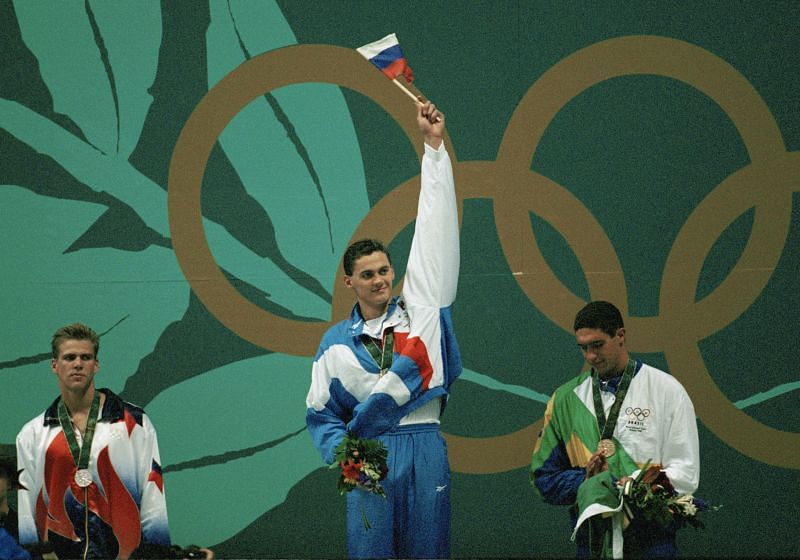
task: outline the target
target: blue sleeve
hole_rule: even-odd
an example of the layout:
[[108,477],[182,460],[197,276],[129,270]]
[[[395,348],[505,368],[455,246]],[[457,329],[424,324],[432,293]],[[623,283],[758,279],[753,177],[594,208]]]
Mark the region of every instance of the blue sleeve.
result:
[[355,399],[345,391],[338,379],[333,379],[328,387],[329,397],[323,406],[308,406],[306,413],[306,423],[313,442],[326,464],[331,464],[334,460],[336,449],[343,439],[347,430],[347,424],[350,420],[352,415],[352,408],[356,403]]
[[8,532],[4,528],[0,527],[0,558],[11,560],[30,560],[31,556],[25,549],[18,545]]
[[572,467],[567,455],[563,442],[559,441],[545,461],[531,473],[532,480],[545,502],[555,505],[571,505],[576,502],[578,488],[585,478],[585,469],[578,467]]

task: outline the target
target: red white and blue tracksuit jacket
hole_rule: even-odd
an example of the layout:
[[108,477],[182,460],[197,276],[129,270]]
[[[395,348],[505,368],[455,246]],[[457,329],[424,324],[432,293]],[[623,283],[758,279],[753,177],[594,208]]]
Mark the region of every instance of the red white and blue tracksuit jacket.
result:
[[375,361],[361,342],[360,336],[364,330],[365,324],[356,303],[349,318],[331,327],[323,337],[313,364],[311,385],[307,397],[307,425],[315,445],[327,463],[333,462],[336,448],[348,430],[361,437],[374,437],[390,430],[399,424],[402,418],[439,396],[443,407],[451,384],[461,372],[461,362],[452,322],[452,308],[457,288],[460,256],[457,208],[451,162],[443,144],[436,150],[426,144],[422,163],[421,186],[415,230],[410,251],[402,296],[394,297],[390,303],[380,333],[391,327],[394,333],[394,359],[390,369],[382,378]]
[[17,436],[17,457],[20,487],[18,497],[20,544],[50,542],[59,558],[83,557],[87,541],[85,526],[88,520],[88,558],[128,558],[141,544],[170,545],[170,539],[156,431],[142,409],[122,400],[108,389],[100,389],[106,397],[93,439],[89,466],[94,480],[88,488],[88,518],[84,501],[84,490],[73,481],[76,466],[58,419],[57,407],[60,397],[45,411],[26,424]]

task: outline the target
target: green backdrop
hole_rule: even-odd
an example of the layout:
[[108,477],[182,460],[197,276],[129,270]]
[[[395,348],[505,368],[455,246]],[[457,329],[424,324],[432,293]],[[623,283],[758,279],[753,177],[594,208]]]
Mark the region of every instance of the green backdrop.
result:
[[353,50],[394,31],[416,75],[413,87],[445,111],[461,207],[462,265],[455,320],[465,368],[443,420],[453,468],[453,555],[459,557],[570,557],[574,551],[566,509],[542,504],[529,487],[527,465],[548,394],[584,367],[570,328],[575,311],[588,299],[611,299],[624,310],[632,353],[676,375],[695,402],[701,439],[701,496],[724,507],[705,516],[705,531],[684,530],[678,541],[684,556],[799,556],[800,383],[795,363],[800,257],[800,39],[800,2],[619,2],[303,2],[233,1],[45,2],[0,0],[0,236],[3,262],[0,445],[8,453],[22,424],[45,408],[57,394],[48,358],[50,334],[62,324],[81,320],[103,333],[98,382],[145,408],[158,429],[173,541],[213,546],[219,558],[343,557],[344,503],[304,429],[305,400],[318,334],[353,304],[340,279],[339,258],[351,238],[367,232],[389,240],[399,274],[403,271],[414,213],[420,149],[412,102]]

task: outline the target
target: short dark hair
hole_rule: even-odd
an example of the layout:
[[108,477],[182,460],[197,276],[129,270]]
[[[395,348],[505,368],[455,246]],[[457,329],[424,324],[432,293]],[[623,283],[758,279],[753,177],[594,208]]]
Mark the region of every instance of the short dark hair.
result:
[[612,337],[616,335],[618,329],[624,328],[624,323],[620,312],[617,307],[610,303],[605,301],[592,301],[583,307],[576,315],[574,323],[574,332],[582,328],[599,329]]
[[375,252],[384,252],[391,265],[391,258],[389,252],[381,241],[374,239],[361,239],[351,244],[345,252],[343,259],[343,265],[344,271],[347,276],[351,276],[356,262],[360,258],[371,254]]
[[95,359],[97,358],[99,351],[100,344],[99,337],[94,330],[82,323],[74,323],[60,328],[54,333],[51,341],[52,357],[56,360],[59,356],[59,350],[62,343],[67,340],[88,340],[93,344]]

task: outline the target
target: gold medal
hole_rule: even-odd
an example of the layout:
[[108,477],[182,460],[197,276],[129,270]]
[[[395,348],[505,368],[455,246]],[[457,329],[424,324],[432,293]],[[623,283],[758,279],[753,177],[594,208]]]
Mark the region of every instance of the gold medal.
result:
[[604,457],[608,458],[615,454],[616,450],[614,442],[610,439],[603,439],[599,441],[597,451],[599,451]]
[[85,488],[89,486],[92,482],[92,476],[90,470],[86,469],[79,469],[75,472],[74,479],[75,483],[80,487]]

